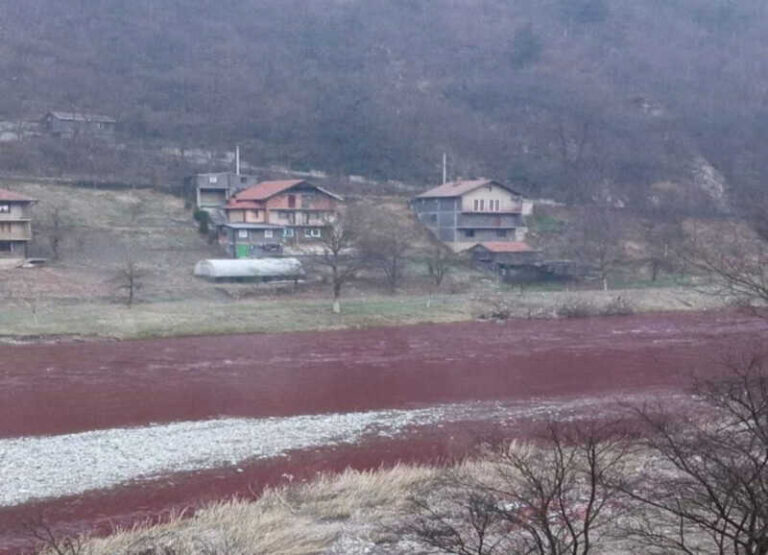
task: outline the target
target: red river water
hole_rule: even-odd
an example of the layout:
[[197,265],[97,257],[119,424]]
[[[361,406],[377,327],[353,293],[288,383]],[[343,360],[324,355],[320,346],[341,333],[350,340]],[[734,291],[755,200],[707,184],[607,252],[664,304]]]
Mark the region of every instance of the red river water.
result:
[[[85,432],[234,418],[273,420],[300,415],[340,415],[378,411],[407,412],[479,401],[538,405],[594,399],[577,409],[586,414],[603,399],[642,394],[651,399],[683,393],[694,378],[720,374],[726,359],[768,347],[768,321],[732,312],[679,314],[653,314],[608,318],[467,323],[292,334],[197,337],[119,342],[82,342],[0,346],[0,481],[3,477],[3,446],[16,439],[29,441]],[[43,517],[57,532],[108,532],[113,526],[161,516],[164,512],[234,495],[256,495],[263,487],[347,467],[369,468],[401,461],[440,461],[465,454],[487,435],[502,433],[495,419],[470,417],[410,426],[389,435],[367,435],[351,441],[290,450],[278,456],[146,477],[116,486],[63,495],[61,488],[0,507],[0,552],[17,553],[32,546],[20,524]],[[503,434],[514,434],[516,428],[506,423]],[[35,461],[30,461],[29,478],[35,474]],[[9,500],[16,492],[6,491]]]

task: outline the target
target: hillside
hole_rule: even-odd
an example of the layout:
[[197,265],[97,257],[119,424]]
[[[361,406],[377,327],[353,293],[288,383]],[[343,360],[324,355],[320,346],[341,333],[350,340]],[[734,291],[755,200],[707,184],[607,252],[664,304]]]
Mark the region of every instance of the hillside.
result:
[[[0,72],[0,118],[11,121],[36,118],[49,109],[92,110],[118,117],[121,141],[137,146],[171,144],[186,148],[222,148],[240,142],[252,163],[419,182],[437,182],[441,152],[448,152],[452,176],[490,175],[524,184],[530,192],[574,201],[594,194],[597,183],[627,198],[643,199],[646,184],[666,180],[694,183],[720,171],[736,194],[758,188],[768,175],[765,90],[768,79],[768,9],[761,0],[545,0],[472,0],[463,2],[397,0],[371,3],[360,0],[281,0],[212,2],[208,0],[61,2],[54,0],[31,0],[0,5]],[[74,162],[65,145],[31,141],[26,145],[2,144],[0,170],[34,171],[37,167],[98,167],[90,156]],[[126,151],[110,156],[109,168],[125,163]]]

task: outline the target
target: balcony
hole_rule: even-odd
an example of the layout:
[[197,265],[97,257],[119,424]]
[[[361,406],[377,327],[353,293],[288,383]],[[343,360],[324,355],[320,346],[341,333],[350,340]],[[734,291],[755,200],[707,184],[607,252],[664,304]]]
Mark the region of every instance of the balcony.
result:
[[520,227],[523,225],[521,216],[519,214],[501,213],[482,213],[464,212],[459,215],[457,226],[459,228],[466,228],[509,229]]

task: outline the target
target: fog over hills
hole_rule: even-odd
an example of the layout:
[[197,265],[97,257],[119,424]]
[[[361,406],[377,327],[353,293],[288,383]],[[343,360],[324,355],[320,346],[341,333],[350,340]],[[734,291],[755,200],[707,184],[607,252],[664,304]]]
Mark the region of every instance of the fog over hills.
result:
[[33,118],[50,109],[88,110],[116,115],[126,140],[158,141],[185,146],[224,147],[240,141],[257,163],[417,181],[437,181],[442,151],[450,155],[452,176],[486,175],[523,183],[533,192],[573,201],[591,195],[596,187],[609,186],[627,197],[642,196],[648,184],[665,180],[692,181],[706,159],[723,176],[735,193],[758,188],[768,175],[768,5],[762,0],[248,0],[27,0],[0,5],[0,119]]

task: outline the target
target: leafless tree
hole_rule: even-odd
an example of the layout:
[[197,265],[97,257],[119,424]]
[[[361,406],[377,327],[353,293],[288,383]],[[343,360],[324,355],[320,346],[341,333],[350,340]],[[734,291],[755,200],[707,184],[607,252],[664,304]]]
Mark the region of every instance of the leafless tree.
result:
[[341,313],[341,294],[343,286],[355,277],[364,264],[358,252],[357,246],[360,235],[359,221],[355,208],[351,207],[344,212],[335,217],[326,220],[322,235],[318,242],[322,252],[313,258],[314,263],[322,267],[330,273],[333,301],[333,313]]
[[693,236],[681,251],[682,257],[693,269],[703,272],[712,278],[712,283],[716,285],[715,293],[732,296],[743,301],[747,304],[765,304],[768,300],[768,242],[748,227],[735,221],[715,230],[700,229],[694,232]]
[[114,278],[118,290],[125,294],[125,303],[128,308],[132,308],[138,293],[143,287],[143,279],[147,274],[144,268],[132,258],[128,258],[119,268]]
[[597,272],[601,281],[603,289],[607,290],[609,286],[609,280],[623,259],[623,247],[622,243],[623,227],[621,216],[615,208],[605,205],[590,205],[582,208],[578,213],[567,235],[569,243],[568,249],[582,262],[594,268]]
[[454,258],[453,252],[441,244],[432,245],[426,252],[425,259],[428,273],[433,284],[436,288],[440,288],[444,279],[449,272]]
[[62,245],[71,233],[73,229],[73,225],[66,206],[57,205],[50,208],[43,217],[39,223],[39,227],[49,246],[53,259],[57,261],[60,257]]
[[50,553],[57,555],[79,555],[84,552],[83,540],[79,537],[62,536],[56,533],[42,514],[35,518],[22,521],[21,525],[27,536],[36,543],[36,548],[42,550],[39,552]]
[[768,364],[763,354],[729,364],[730,375],[724,379],[702,381],[696,385],[695,392],[703,403],[703,413],[693,417],[670,416],[645,408],[637,412],[650,429],[650,434],[645,444],[653,460],[620,488],[632,502],[642,504],[642,515],[629,520],[628,531],[648,547],[663,552],[763,555],[768,553]]
[[365,226],[361,227],[359,242],[360,250],[368,265],[383,272],[391,292],[395,293],[402,280],[407,256],[414,246],[414,242],[417,236],[413,223],[408,215],[399,214],[395,209],[383,206],[361,208],[361,216],[365,221]]
[[464,475],[460,471],[447,474],[441,483],[431,486],[431,492],[413,498],[415,515],[405,530],[422,543],[449,553],[461,555],[491,555],[499,553],[517,553],[549,555],[591,553],[599,542],[599,532],[609,521],[609,508],[613,519],[620,509],[612,504],[618,493],[610,484],[622,475],[628,452],[628,443],[607,426],[591,426],[587,428],[566,430],[553,424],[549,429],[545,444],[539,447],[522,447],[513,445],[490,455],[489,471],[481,477]]

